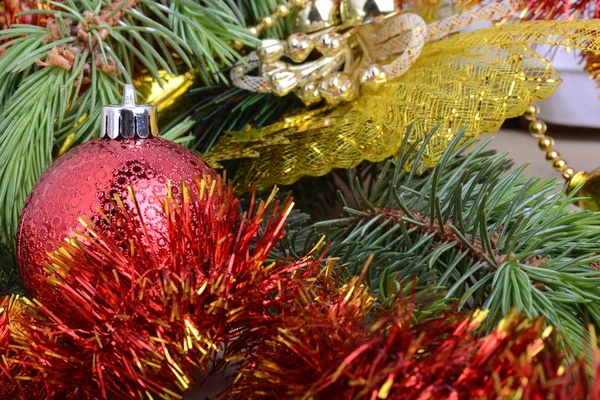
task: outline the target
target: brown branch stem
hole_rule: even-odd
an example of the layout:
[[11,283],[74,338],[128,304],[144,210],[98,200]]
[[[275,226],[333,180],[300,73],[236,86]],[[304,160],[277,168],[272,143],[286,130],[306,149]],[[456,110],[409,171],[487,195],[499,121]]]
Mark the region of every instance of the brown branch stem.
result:
[[[414,228],[417,233],[421,235],[428,235],[433,234],[433,238],[436,243],[456,243],[455,248],[471,257],[487,264],[489,271],[493,271],[508,259],[513,259],[515,255],[498,254],[496,253],[498,238],[495,234],[490,240],[494,256],[492,257],[487,253],[481,241],[473,238],[471,235],[465,233],[464,238],[468,240],[468,245],[457,235],[452,230],[453,225],[450,220],[446,221],[443,228],[435,218],[430,218],[415,210],[410,210],[411,216],[407,215],[401,208],[384,208],[376,207],[374,212],[368,209],[362,211],[370,215],[367,217],[358,217],[358,219],[365,220],[379,215],[383,215],[381,222],[388,221],[394,224],[405,224],[409,225],[406,229]],[[531,266],[543,266],[546,262],[546,258],[539,256],[521,262]],[[533,283],[540,291],[545,289],[544,283]],[[495,262],[492,266],[485,257],[490,258]],[[418,224],[412,223],[404,217],[418,222]],[[431,246],[435,248],[436,244],[434,242]]]
[[[374,213],[369,210],[363,210],[371,217],[378,215],[383,215],[382,221],[389,221],[395,224],[404,224],[411,225],[407,228],[415,228],[416,232],[422,235],[426,235],[433,234],[435,242],[442,243],[446,243],[455,242],[458,250],[466,253],[470,257],[489,264],[485,258],[486,255],[495,261],[495,265],[488,265],[491,270],[505,261],[507,255],[495,255],[492,257],[486,252],[481,241],[474,239],[469,235],[464,236],[469,241],[469,245],[465,244],[462,239],[455,234],[451,228],[452,224],[449,219],[442,227],[437,220],[426,216],[416,211],[411,210],[411,216],[408,216],[401,208],[376,208]],[[497,238],[493,237],[489,239],[494,250],[497,246]],[[405,219],[404,217],[412,219],[420,223],[418,224],[413,224]]]

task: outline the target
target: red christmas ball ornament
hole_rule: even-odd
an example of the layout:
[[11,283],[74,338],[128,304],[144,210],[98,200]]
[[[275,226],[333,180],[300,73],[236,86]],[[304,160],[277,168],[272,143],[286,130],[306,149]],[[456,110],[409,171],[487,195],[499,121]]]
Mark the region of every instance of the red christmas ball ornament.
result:
[[48,281],[48,253],[55,251],[60,243],[81,228],[81,217],[88,217],[95,223],[103,223],[104,218],[109,218],[117,194],[126,207],[133,207],[128,187],[132,188],[135,194],[151,245],[160,249],[164,244],[165,219],[160,200],[167,195],[168,182],[172,182],[172,193],[178,198],[180,181],[186,181],[191,185],[194,178],[209,174],[216,177],[216,172],[193,152],[171,141],[157,137],[156,108],[152,106],[135,104],[133,86],[126,85],[123,105],[103,107],[102,137],[88,142],[73,149],[58,159],[42,176],[31,192],[22,211],[17,240],[18,259],[22,280],[29,293],[60,314],[60,303],[56,289]]

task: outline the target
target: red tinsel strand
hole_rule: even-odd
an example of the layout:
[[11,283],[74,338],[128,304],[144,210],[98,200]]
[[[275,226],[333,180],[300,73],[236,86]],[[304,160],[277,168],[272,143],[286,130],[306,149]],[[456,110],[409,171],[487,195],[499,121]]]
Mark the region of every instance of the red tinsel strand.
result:
[[15,295],[3,297],[0,301],[0,353],[1,357],[0,368],[0,398],[16,398],[18,394],[24,392],[24,387],[26,386],[26,382],[13,381],[13,376],[19,372],[15,370],[15,364],[8,362],[16,355],[10,345],[12,337],[13,319],[14,315],[23,311],[25,305],[20,302],[20,298]]
[[[26,24],[44,27],[50,14],[36,13],[27,13],[28,11],[45,9],[49,10],[50,6],[48,3],[44,4],[39,0],[4,0],[0,5],[0,29],[4,30],[9,28],[14,24]],[[0,51],[0,56],[7,50],[3,47]]]
[[527,20],[547,20],[597,18],[599,14],[598,0],[578,0],[573,2],[565,0],[529,0],[521,3],[517,9],[519,18]]
[[36,315],[36,306],[26,299],[16,295],[0,298],[0,399],[18,399],[22,400],[51,398],[74,399],[82,398],[81,394],[74,393],[70,395],[61,390],[52,389],[52,383],[46,380],[46,372],[34,367],[35,362],[28,352],[17,344],[30,339],[28,335],[30,327],[21,325],[24,315]]
[[[297,297],[305,300],[297,302],[278,318],[260,328],[254,341],[254,350],[246,354],[242,362],[238,377],[229,393],[236,398],[269,399],[283,398],[304,399],[449,399],[476,398],[581,399],[589,392],[584,363],[579,361],[566,368],[566,355],[559,340],[539,319],[531,321],[511,311],[488,336],[480,337],[476,331],[487,313],[481,311],[470,316],[459,313],[448,313],[420,322],[415,321],[410,302],[398,300],[374,319],[368,318],[369,307],[360,307],[368,293],[351,296],[354,286],[340,288],[341,297],[331,293],[325,298],[307,295],[312,291],[306,288]],[[361,311],[346,319],[339,318],[341,310],[347,307]]]
[[[600,7],[599,0],[577,0],[573,1],[565,0],[520,0],[515,3],[510,15],[505,16],[505,19],[510,20],[515,18],[525,20],[560,20],[579,19],[600,18]],[[456,4],[461,8],[468,8],[475,4],[490,4],[494,0],[461,0]]]
[[[290,198],[280,207],[281,211],[268,215],[268,203],[260,203],[255,213],[240,215],[238,201],[220,179],[205,178],[196,180],[194,187],[181,186],[182,205],[171,196],[163,200],[168,235],[164,239],[168,245],[170,257],[160,257],[145,238],[143,218],[136,207],[128,210],[117,197],[115,208],[104,216],[106,225],[96,225],[84,220],[85,229],[64,243],[53,255],[48,277],[64,300],[64,309],[74,318],[68,322],[62,321],[40,304],[37,313],[20,315],[18,323],[25,327],[30,338],[16,342],[30,358],[31,367],[47,375],[35,379],[55,384],[53,389],[82,394],[91,398],[147,398],[149,394],[175,399],[191,385],[193,370],[205,367],[207,362],[233,335],[229,328],[240,314],[261,315],[274,299],[271,293],[281,285],[282,277],[303,266],[306,262],[263,265],[272,247],[284,234],[284,224],[292,205]],[[130,195],[135,205],[135,195],[131,190]]]
[[[4,0],[2,4],[0,4],[0,25],[1,29],[8,29],[14,24],[27,24],[39,26],[45,26],[47,18],[50,14],[34,13],[28,14],[27,11],[46,9],[50,9],[47,4],[42,5],[42,1],[38,0]],[[17,15],[22,12],[24,14]]]
[[296,279],[284,290],[283,297],[272,317],[267,320],[256,320],[251,329],[242,334],[240,340],[229,349],[232,353],[229,358],[241,360],[239,375],[230,391],[225,396],[233,395],[237,398],[283,398],[296,399],[308,395],[307,390],[324,376],[328,371],[328,367],[342,359],[346,354],[345,349],[358,347],[365,339],[358,330],[362,330],[365,317],[375,308],[375,300],[365,287],[356,278],[344,285],[338,283],[331,275],[333,265],[331,264],[325,271],[308,279],[304,277]]

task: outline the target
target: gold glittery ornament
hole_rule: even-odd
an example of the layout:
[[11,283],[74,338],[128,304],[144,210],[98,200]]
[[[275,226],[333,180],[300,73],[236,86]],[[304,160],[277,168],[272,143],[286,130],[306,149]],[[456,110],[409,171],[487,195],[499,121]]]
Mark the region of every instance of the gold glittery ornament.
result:
[[600,168],[588,173],[581,171],[577,173],[570,179],[568,188],[570,192],[576,189],[579,185],[583,184],[577,193],[577,197],[588,197],[585,199],[579,201],[578,205],[585,209],[593,211],[600,211]]
[[[299,89],[315,82],[319,88],[327,88],[338,73],[346,74],[353,82],[347,82],[351,95],[343,96],[330,96],[331,91],[318,97],[333,105],[354,100],[362,86],[370,90],[377,90],[389,80],[396,79],[407,71],[420,55],[426,43],[435,41],[457,32],[479,20],[488,20],[511,11],[511,0],[501,0],[427,24],[424,18],[419,15],[422,7],[401,14],[394,0],[344,0],[339,4],[333,0],[316,0],[306,3],[306,8],[294,8],[295,18],[294,33],[289,36],[286,42],[265,38],[255,52],[245,57],[245,62],[240,61],[231,73],[232,84],[240,88],[255,92],[270,92],[281,97],[293,91],[302,97],[304,91]],[[338,24],[338,11],[342,21]],[[258,69],[258,74],[252,70]]]
[[296,62],[301,62],[305,60],[312,51],[314,47],[314,43],[306,34],[300,33],[290,35],[287,41],[287,51],[286,55]]
[[[600,211],[600,168],[596,169],[589,173],[584,171],[575,172],[563,159],[561,159],[557,152],[553,151],[558,156],[553,160],[553,165],[557,171],[562,173],[563,178],[568,182],[567,193],[570,194],[574,191],[576,191],[576,196],[584,199],[578,201],[577,205],[584,209],[597,212]],[[560,168],[556,168],[560,164],[565,164]]]
[[[263,40],[254,53],[246,58],[246,62],[240,62],[232,74],[232,81],[234,85],[247,90],[258,92],[268,91],[279,96],[284,96],[291,92],[295,93],[307,104],[314,104],[305,95],[310,91],[303,89],[306,85],[326,88],[337,82],[338,74],[345,74],[344,83],[341,88],[334,88],[322,94],[313,93],[312,99],[324,99],[330,104],[338,104],[345,101],[351,101],[358,95],[361,84],[375,90],[387,77],[386,67],[397,71],[397,62],[386,63],[384,67],[373,65],[364,44],[372,33],[360,31],[360,27],[396,14],[398,10],[395,0],[343,0],[312,0],[302,2],[292,1],[293,13],[290,18],[293,32],[285,42],[268,38]],[[249,28],[255,35],[286,13],[278,13],[276,9],[275,14],[263,17],[260,25]],[[409,42],[407,52],[419,52],[424,40],[423,31]],[[392,28],[390,35],[396,35],[405,27],[401,21],[397,28]],[[314,49],[323,56],[319,59],[309,58]],[[253,65],[253,57],[259,58],[258,65]],[[407,63],[406,57],[400,57],[402,65]],[[250,71],[258,66],[258,76]],[[370,38],[384,42],[387,38]],[[331,94],[335,92],[341,92],[340,96]],[[413,15],[409,20],[421,17]],[[363,55],[357,50],[361,46]],[[404,21],[405,17],[401,16],[400,20]],[[274,65],[281,65],[280,69]]]
[[524,112],[523,117],[530,121],[529,128],[529,132],[533,137],[538,139],[538,148],[545,153],[546,160],[551,163],[553,168],[560,173],[567,183],[567,195],[576,191],[576,196],[584,199],[578,201],[577,205],[585,209],[593,211],[600,211],[600,169],[596,169],[590,173],[583,171],[576,172],[569,164],[554,148],[555,143],[554,139],[546,135],[547,127],[544,121],[537,118],[540,112],[540,107],[535,104],[530,104]]
[[143,73],[135,77],[133,82],[136,90],[145,103],[155,105],[157,109],[159,118],[159,123],[164,126],[166,122],[169,122],[179,115],[185,102],[184,96],[196,81],[196,74],[192,71],[187,72],[175,75],[170,75],[166,70],[158,70],[160,81],[147,73]]

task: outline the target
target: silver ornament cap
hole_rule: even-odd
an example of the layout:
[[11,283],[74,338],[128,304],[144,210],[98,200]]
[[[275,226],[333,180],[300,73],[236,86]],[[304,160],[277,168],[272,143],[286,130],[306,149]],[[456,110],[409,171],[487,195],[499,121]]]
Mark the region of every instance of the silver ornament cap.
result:
[[156,107],[151,105],[135,105],[135,91],[134,86],[130,84],[126,84],[124,89],[122,105],[110,105],[102,107],[102,122],[101,137],[107,137],[113,139],[124,138],[128,139],[133,138],[147,138],[153,136],[158,136],[157,115]]

